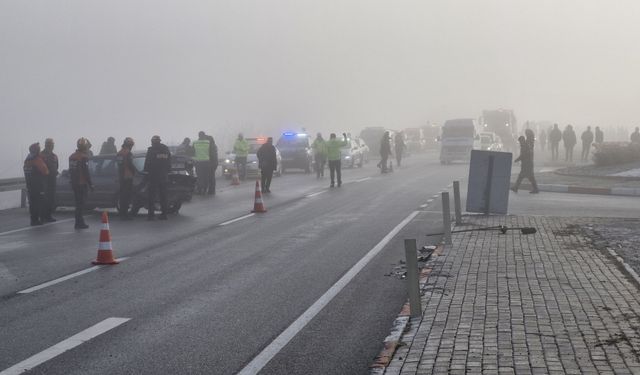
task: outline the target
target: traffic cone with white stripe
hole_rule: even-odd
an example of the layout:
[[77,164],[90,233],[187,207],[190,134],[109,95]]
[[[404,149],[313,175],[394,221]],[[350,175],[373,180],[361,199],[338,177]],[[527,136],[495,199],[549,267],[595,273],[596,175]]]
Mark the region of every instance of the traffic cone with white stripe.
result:
[[250,212],[255,213],[262,213],[267,212],[266,207],[265,209],[264,205],[260,188],[260,184],[258,180],[256,180],[255,190],[255,194],[254,209]]
[[105,210],[102,214],[102,228],[100,232],[99,244],[98,249],[97,259],[91,263],[97,265],[109,265],[118,264],[119,262],[114,258],[113,253],[108,219],[108,215]]

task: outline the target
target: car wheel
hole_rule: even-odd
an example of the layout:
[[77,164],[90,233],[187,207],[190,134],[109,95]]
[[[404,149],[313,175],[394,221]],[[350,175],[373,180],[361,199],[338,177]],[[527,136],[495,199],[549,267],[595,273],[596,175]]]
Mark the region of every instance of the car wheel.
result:
[[171,214],[177,214],[179,211],[181,207],[182,203],[180,202],[176,202],[174,203],[169,205],[168,209],[168,213]]

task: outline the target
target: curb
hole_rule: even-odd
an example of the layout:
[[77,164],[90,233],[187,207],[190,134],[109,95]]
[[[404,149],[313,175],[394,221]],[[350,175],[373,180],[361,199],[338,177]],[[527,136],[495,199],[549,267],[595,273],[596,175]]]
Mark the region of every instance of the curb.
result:
[[[589,187],[555,184],[538,184],[539,191],[550,192],[582,194],[604,195],[627,196],[640,196],[640,188],[631,188],[621,187],[605,188]],[[531,184],[523,185],[519,189],[531,189]]]

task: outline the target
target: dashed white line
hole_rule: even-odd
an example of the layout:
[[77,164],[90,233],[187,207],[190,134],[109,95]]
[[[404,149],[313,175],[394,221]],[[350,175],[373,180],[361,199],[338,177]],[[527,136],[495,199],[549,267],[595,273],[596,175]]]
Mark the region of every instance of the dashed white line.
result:
[[15,365],[0,372],[0,375],[15,375],[20,374],[56,357],[67,351],[76,347],[104,333],[117,327],[130,320],[130,318],[122,318],[112,317],[104,320],[91,327],[88,328],[71,337],[56,344],[38,353]]
[[253,216],[255,215],[255,213],[251,213],[246,215],[218,224],[220,225],[218,226],[225,226],[242,220]]
[[[21,291],[17,292],[17,294],[26,294],[34,292],[65,281],[85,274],[96,270],[105,267],[104,265],[97,265],[62,277],[37,285]],[[119,263],[120,262],[125,260],[129,258],[125,257],[116,259]]]
[[376,245],[344,275],[334,284],[312,305],[288,327],[265,348],[245,367],[237,374],[241,375],[256,374],[288,344],[326,305],[348,285],[351,281],[402,229],[418,215],[421,211],[414,211],[394,228]]
[[365,178],[358,179],[353,182],[361,182],[366,181],[371,179],[373,177],[363,177]]
[[433,202],[434,199],[432,198],[433,199],[428,199],[427,202],[428,205],[430,203]]
[[72,221],[76,219],[74,218],[71,218],[67,219],[58,220],[55,222],[48,223],[38,226],[33,226],[25,227],[0,233],[0,237],[1,236],[9,234],[16,233],[41,227],[44,227],[62,223]]
[[426,203],[419,206],[421,208],[426,208],[428,205],[428,203]]
[[324,190],[320,191],[306,195],[308,196],[305,196],[309,198],[314,197],[327,192],[327,190]]

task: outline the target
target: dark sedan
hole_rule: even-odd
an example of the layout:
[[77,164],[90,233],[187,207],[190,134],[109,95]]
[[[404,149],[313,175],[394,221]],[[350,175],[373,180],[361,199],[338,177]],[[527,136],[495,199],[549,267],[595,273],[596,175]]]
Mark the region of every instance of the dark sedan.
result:
[[[89,167],[95,191],[89,193],[86,203],[86,209],[105,208],[119,208],[119,192],[118,169],[115,155],[103,155],[92,157],[89,162]],[[196,179],[193,175],[193,167],[190,158],[179,156],[172,156],[172,169],[169,175],[169,183],[167,191],[167,195],[169,206],[169,213],[177,213],[180,209],[183,202],[191,200],[195,186]],[[133,162],[136,168],[136,174],[134,178],[134,195],[132,201],[132,213],[136,215],[141,208],[147,208],[147,185],[144,179],[143,169],[145,158],[145,153],[133,153]],[[56,207],[74,207],[74,200],[68,170],[63,170],[57,181]]]

